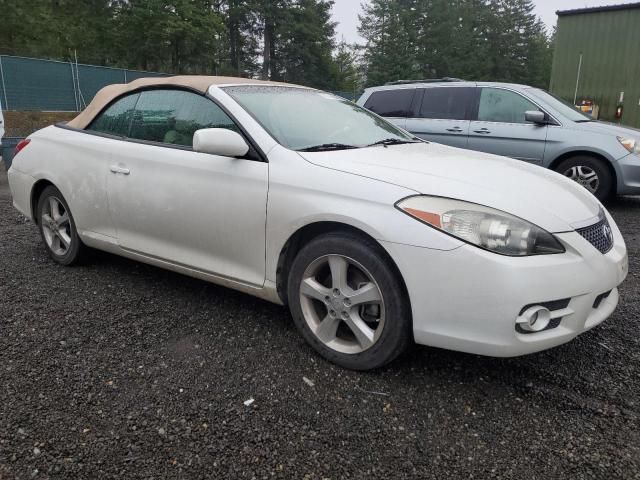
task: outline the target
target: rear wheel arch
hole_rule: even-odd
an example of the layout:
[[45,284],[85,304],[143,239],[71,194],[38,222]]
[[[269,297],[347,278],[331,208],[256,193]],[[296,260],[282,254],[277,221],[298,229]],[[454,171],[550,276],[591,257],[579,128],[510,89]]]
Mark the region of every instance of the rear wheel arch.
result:
[[548,168],[556,172],[558,167],[563,161],[578,157],[589,157],[598,160],[604,164],[610,173],[612,180],[612,189],[611,194],[615,196],[617,188],[617,175],[614,167],[609,159],[603,155],[592,151],[584,150],[577,150],[564,153],[553,160]]
[[49,186],[55,186],[53,183],[45,179],[41,179],[36,182],[32,188],[31,192],[30,201],[30,208],[33,220],[38,225],[37,211],[38,201],[43,191]]
[[292,234],[281,249],[278,260],[276,275],[277,292],[284,304],[288,304],[287,291],[288,279],[292,263],[299,251],[306,245],[314,239],[322,235],[335,233],[336,234],[344,234],[366,243],[380,252],[389,263],[403,288],[403,294],[409,305],[409,311],[411,311],[410,300],[404,279],[396,263],[393,259],[377,240],[367,233],[360,229],[351,225],[338,222],[325,221],[327,222],[317,222],[305,225]]

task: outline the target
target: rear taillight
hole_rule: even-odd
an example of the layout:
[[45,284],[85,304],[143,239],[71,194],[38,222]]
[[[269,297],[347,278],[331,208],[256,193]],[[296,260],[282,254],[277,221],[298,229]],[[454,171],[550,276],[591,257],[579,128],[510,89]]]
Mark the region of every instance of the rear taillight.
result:
[[29,139],[22,139],[16,146],[14,152],[14,156],[16,155],[22,150],[29,144],[31,140]]

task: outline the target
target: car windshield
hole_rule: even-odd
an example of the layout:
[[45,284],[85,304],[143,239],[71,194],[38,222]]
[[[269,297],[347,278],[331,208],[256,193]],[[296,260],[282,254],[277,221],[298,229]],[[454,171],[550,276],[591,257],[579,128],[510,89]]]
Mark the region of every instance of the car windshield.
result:
[[532,88],[527,90],[531,95],[538,99],[543,101],[569,119],[575,122],[593,121],[593,117],[581,111],[576,107],[562,99],[541,89]]
[[345,99],[317,90],[293,87],[247,85],[222,88],[246,110],[282,145],[292,150],[305,151],[341,150],[351,148],[359,148],[376,144],[387,144],[410,143],[418,140],[381,118]]

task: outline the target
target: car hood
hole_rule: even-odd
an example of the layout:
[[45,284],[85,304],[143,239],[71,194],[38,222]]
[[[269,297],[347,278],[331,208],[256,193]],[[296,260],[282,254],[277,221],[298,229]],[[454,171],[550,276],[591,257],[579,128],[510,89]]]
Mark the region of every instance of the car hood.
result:
[[379,146],[358,149],[327,152],[300,152],[303,158],[316,165],[350,173],[405,187],[418,193],[459,199],[495,208],[527,220],[553,233],[570,231],[595,222],[601,207],[596,198],[576,183],[561,175],[544,168],[508,158],[430,143],[418,143],[385,147]]
[[574,122],[574,126],[572,129],[586,132],[619,136],[624,137],[630,137],[640,139],[640,130],[633,128],[606,122],[598,121],[592,121],[590,122]]

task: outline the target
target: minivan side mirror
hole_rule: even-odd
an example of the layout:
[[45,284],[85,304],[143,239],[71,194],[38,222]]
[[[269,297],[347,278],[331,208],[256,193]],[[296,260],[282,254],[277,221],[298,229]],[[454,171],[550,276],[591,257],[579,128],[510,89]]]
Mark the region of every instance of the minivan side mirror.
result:
[[526,111],[525,114],[525,121],[537,124],[546,124],[548,123],[544,112],[536,110],[537,111]]
[[197,152],[229,157],[243,157],[248,153],[249,147],[244,138],[238,133],[228,129],[220,128],[208,128],[198,130],[194,133],[193,140],[193,150]]

